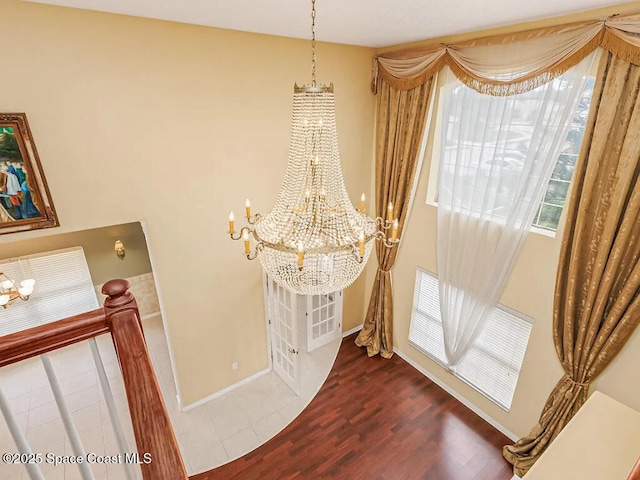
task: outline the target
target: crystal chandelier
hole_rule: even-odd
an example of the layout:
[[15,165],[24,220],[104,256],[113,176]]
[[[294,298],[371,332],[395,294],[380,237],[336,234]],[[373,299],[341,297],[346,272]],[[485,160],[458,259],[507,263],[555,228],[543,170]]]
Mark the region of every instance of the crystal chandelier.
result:
[[[364,193],[358,210],[351,204],[343,179],[338,148],[333,83],[328,86],[316,83],[315,75],[316,61],[315,36],[315,0],[312,0],[312,82],[301,87],[294,85],[293,112],[288,162],[285,177],[275,205],[269,213],[252,215],[250,201],[246,200],[245,217],[249,224],[236,233],[233,211],[229,216],[229,234],[233,240],[243,239],[246,257],[250,260],[258,258],[269,276],[279,285],[295,293],[307,295],[322,295],[341,290],[352,284],[362,271],[373,248],[374,240],[382,241],[388,249],[398,242],[398,220],[394,218],[392,203],[387,206],[387,218],[371,218],[366,215]],[[252,238],[256,248],[252,253]]]
[[27,279],[20,282],[20,286],[18,287],[15,282],[4,273],[0,272],[0,306],[6,308],[11,303],[19,298],[24,301],[28,300],[34,288],[35,280],[31,279]]

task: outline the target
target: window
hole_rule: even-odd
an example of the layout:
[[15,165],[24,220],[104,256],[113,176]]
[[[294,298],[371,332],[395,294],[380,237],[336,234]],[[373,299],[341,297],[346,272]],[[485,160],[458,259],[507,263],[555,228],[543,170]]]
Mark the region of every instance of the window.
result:
[[[532,320],[503,306],[498,306],[491,315],[486,327],[475,343],[452,373],[504,409],[509,411],[532,326]],[[444,347],[437,278],[424,270],[418,269],[416,279],[413,310],[408,341],[420,351],[447,368]]]
[[4,335],[93,310],[99,307],[93,284],[82,247],[75,247],[69,249],[61,250],[7,260],[0,264],[0,270],[16,281],[31,278],[36,280],[33,292],[27,302],[16,300],[5,309],[0,309],[0,335]]
[[589,77],[580,99],[566,140],[551,178],[544,198],[534,218],[533,226],[552,231],[556,231],[558,226],[563,207],[567,197],[571,180],[579,153],[588,117],[595,81],[595,77]]
[[[553,232],[557,230],[562,210],[568,194],[569,188],[585,129],[595,83],[595,77],[589,77],[579,101],[569,131],[543,199],[534,217],[533,226],[542,229]],[[505,148],[495,153],[501,157],[497,164],[503,172],[509,173],[509,166],[519,167],[526,155],[527,143],[525,133],[532,127],[530,123],[536,117],[529,107],[530,100],[536,94],[535,90],[521,96],[516,102],[516,107],[505,139],[503,139]],[[443,122],[454,123],[460,121],[460,117],[450,116],[446,119],[442,119],[444,108],[444,97],[443,92],[447,85],[441,85],[438,94],[438,114],[432,123],[429,135],[434,143],[432,155],[427,203],[438,203],[438,178],[440,167],[439,160],[442,156],[441,138]],[[499,132],[495,131],[487,138],[476,139],[469,138],[469,149],[490,147],[496,143]],[[445,145],[444,159],[452,156]],[[483,181],[474,177],[468,181]],[[487,152],[491,152],[493,148],[486,148]],[[490,162],[489,158],[482,162]],[[505,185],[509,179],[505,178]],[[449,95],[457,93],[453,91]]]

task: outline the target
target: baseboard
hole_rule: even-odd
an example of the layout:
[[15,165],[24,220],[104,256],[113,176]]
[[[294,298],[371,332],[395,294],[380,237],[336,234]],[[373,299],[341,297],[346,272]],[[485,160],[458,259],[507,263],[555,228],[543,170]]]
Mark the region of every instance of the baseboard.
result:
[[185,406],[182,406],[179,399],[180,410],[184,413],[202,405],[233,390],[254,380],[270,372],[272,368],[267,368],[231,385],[208,396],[195,402]]
[[357,326],[345,332],[343,332],[342,337],[344,338],[357,332],[361,330],[362,329],[362,325]]
[[[510,431],[465,398],[459,393],[443,382],[430,372],[415,362],[415,361],[395,347],[394,348],[394,352],[413,367],[428,378],[479,416],[484,420],[506,436],[515,442],[519,437]],[[519,477],[513,477],[516,479]]]
[[160,311],[156,311],[158,312],[155,312],[141,316],[141,319],[142,321],[162,315]]

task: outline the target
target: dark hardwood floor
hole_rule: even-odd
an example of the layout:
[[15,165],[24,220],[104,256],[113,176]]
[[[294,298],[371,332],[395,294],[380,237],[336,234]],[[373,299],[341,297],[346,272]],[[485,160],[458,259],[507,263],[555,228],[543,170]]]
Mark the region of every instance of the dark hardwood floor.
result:
[[190,478],[198,480],[260,479],[364,479],[405,480],[422,479],[445,480],[507,480],[512,477],[511,468],[501,455],[501,447],[511,441],[396,355],[390,360],[367,357],[366,350],[355,347],[352,336],[343,340],[336,362],[326,382],[307,408],[285,429],[265,444],[241,458],[208,472]]

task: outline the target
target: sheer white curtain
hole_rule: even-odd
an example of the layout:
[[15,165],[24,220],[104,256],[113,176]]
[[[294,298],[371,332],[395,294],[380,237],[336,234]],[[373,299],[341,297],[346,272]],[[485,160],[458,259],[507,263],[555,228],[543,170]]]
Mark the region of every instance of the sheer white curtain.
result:
[[448,70],[446,83],[441,94],[442,133],[438,199],[438,271],[445,352],[450,369],[456,366],[479,335],[500,298],[518,253],[532,223],[566,138],[595,55],[592,54],[578,65],[554,80],[528,93],[504,97],[483,95],[463,85]]

